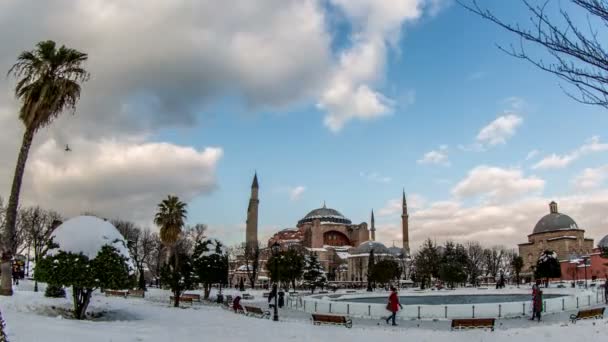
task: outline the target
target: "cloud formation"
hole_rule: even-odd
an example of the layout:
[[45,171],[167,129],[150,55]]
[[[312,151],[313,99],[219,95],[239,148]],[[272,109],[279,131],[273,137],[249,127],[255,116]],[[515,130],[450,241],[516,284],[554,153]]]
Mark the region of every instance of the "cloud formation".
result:
[[523,123],[523,119],[519,116],[514,114],[507,114],[499,117],[489,124],[481,129],[476,138],[477,142],[483,145],[491,146],[503,144],[516,133],[516,129]]
[[387,176],[380,175],[379,173],[375,172],[360,172],[360,177],[364,178],[372,182],[381,183],[390,183],[392,180],[392,178]]
[[448,156],[448,145],[441,145],[438,150],[433,150],[424,154],[424,155],[421,159],[417,160],[417,164],[432,164],[436,165],[449,166],[450,162]]
[[576,176],[572,181],[573,185],[577,190],[584,191],[593,190],[599,188],[608,178],[608,165],[604,165],[596,168],[588,168],[584,169],[582,173]]
[[539,193],[543,190],[545,184],[544,180],[534,176],[530,176],[526,177],[521,169],[507,169],[481,165],[469,171],[467,177],[458,183],[452,190],[452,194],[458,198],[477,198],[494,203],[511,199],[524,195]]
[[580,147],[564,155],[558,155],[554,153],[545,157],[531,167],[534,169],[558,169],[567,167],[575,161],[586,155],[608,151],[608,143],[601,142],[599,136],[594,136],[589,139]]
[[290,188],[289,191],[290,200],[295,201],[299,200],[305,191],[307,189],[303,186],[295,186],[297,187]]

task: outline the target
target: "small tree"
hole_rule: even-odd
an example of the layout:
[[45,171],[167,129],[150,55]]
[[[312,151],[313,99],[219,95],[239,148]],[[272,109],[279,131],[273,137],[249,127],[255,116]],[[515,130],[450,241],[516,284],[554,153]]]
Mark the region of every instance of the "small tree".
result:
[[416,278],[420,283],[422,289],[431,284],[432,277],[438,277],[440,258],[436,245],[428,238],[424,243],[422,247],[417,253],[414,259]]
[[284,274],[284,280],[288,283],[287,287],[289,287],[290,282],[294,290],[296,286],[296,281],[302,278],[303,273],[305,264],[305,259],[303,254],[298,250],[294,248],[290,248],[283,255],[284,259],[282,263],[281,272],[285,273]]
[[520,256],[514,255],[512,261],[511,266],[515,274],[517,285],[518,288],[519,286],[521,281],[520,280],[520,274],[523,268],[524,264],[524,259]]
[[326,277],[323,268],[320,263],[317,256],[313,251],[306,258],[306,262],[303,273],[304,286],[310,288],[313,294],[317,287],[322,287],[326,285]]
[[393,280],[399,280],[401,272],[398,262],[394,260],[388,259],[384,259],[377,262],[373,267],[371,274],[373,281],[381,284],[385,284],[389,283]]
[[197,242],[194,251],[192,258],[192,264],[194,272],[198,278],[199,282],[203,283],[204,289],[204,298],[208,300],[212,284],[219,284],[221,286],[226,284],[228,279],[228,271],[229,267],[228,262],[228,257],[224,250],[223,246],[219,240],[206,240]]
[[84,255],[61,251],[51,256],[46,256],[36,265],[35,276],[39,281],[65,286],[71,286],[73,294],[74,316],[78,319],[84,319],[93,292],[99,288],[108,288],[117,289],[130,287],[132,283],[128,261],[117,249],[105,244],[95,258],[91,259]]
[[0,342],[9,342],[8,339],[8,338],[5,332],[5,323],[2,316],[1,311],[0,314]]
[[372,248],[369,254],[368,262],[367,275],[367,291],[372,293],[373,289],[372,283],[373,281],[373,274],[372,274],[375,264],[375,260],[374,249]]
[[179,307],[180,297],[185,291],[193,289],[198,282],[197,276],[195,276],[190,255],[178,249],[171,256],[169,262],[164,265],[161,269],[161,281],[169,286],[173,294],[174,303],[174,307]]
[[467,253],[462,245],[455,245],[451,242],[447,242],[445,250],[443,254],[439,268],[439,275],[440,279],[448,284],[450,288],[454,288],[455,284],[465,282],[467,278],[466,269],[468,261]]
[[245,247],[244,254],[244,260],[246,268],[246,273],[250,283],[252,289],[255,289],[255,285],[257,278],[259,269],[260,251],[259,246],[254,246],[250,247]]
[[561,269],[559,261],[557,260],[557,256],[555,252],[549,250],[545,250],[541,255],[538,260],[537,265],[535,271],[535,278],[540,279],[545,278],[545,286],[548,287],[550,277],[551,278],[561,278]]
[[484,254],[483,249],[478,242],[469,242],[467,245],[467,264],[466,271],[468,275],[469,282],[474,286],[479,286],[479,281],[478,277],[482,275],[483,259]]

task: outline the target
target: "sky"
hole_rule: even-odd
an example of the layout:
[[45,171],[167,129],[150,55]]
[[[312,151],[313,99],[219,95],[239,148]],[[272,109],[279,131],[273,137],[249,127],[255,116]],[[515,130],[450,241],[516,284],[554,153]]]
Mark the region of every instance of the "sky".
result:
[[[86,67],[91,74],[74,115],[67,113],[36,136],[28,161],[21,203],[57,210],[68,218],[86,212],[134,221],[150,229],[156,205],[170,193],[188,202],[188,224],[207,223],[210,235],[230,244],[242,243],[251,182],[256,171],[260,182],[259,239],[264,240],[277,230],[294,226],[304,215],[326,203],[356,223],[368,222],[372,208],[376,214],[377,239],[389,245],[401,242],[400,197],[405,189],[410,210],[410,240],[414,250],[428,237],[437,243],[479,241],[486,246],[501,245],[511,248],[526,241],[536,222],[549,211],[548,203],[553,200],[597,241],[608,233],[606,211],[608,203],[608,114],[604,108],[582,105],[566,96],[560,80],[502,52],[497,46],[519,45],[516,37],[466,11],[451,0],[260,0],[256,1],[136,0],[5,0],[0,3],[0,70],[8,70],[22,50],[31,50],[38,41],[49,39],[90,54]],[[7,199],[23,129],[17,118],[19,104],[13,94],[15,79],[0,77],[0,196]],[[509,22],[527,23],[528,15],[522,6],[487,0],[478,1]],[[542,56],[542,51],[529,46],[531,54]],[[73,151],[63,151],[67,143]]]

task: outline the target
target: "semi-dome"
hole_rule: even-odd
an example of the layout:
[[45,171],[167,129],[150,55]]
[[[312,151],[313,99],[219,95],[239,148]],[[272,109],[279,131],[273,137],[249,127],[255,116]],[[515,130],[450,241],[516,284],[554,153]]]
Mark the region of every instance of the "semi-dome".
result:
[[536,225],[533,231],[533,234],[536,234],[548,232],[563,230],[579,229],[577,224],[572,218],[567,215],[558,212],[557,207],[557,203],[551,201],[550,206],[550,213],[541,218]]
[[402,254],[407,256],[407,253],[404,253],[404,249],[402,248],[397,247],[393,246],[394,247],[389,247],[388,249],[390,253],[391,254],[397,256],[401,256]]
[[608,235],[606,235],[599,241],[598,246],[600,248],[608,248]]
[[349,251],[350,255],[369,254],[373,248],[373,250],[375,255],[382,254],[390,254],[390,250],[383,244],[379,242],[375,241],[367,241],[362,243],[357,247]]
[[306,223],[312,222],[317,219],[323,222],[339,223],[344,224],[351,224],[351,221],[343,215],[338,211],[331,208],[327,208],[325,205],[321,208],[315,209],[310,212],[302,219],[298,223],[298,225]]

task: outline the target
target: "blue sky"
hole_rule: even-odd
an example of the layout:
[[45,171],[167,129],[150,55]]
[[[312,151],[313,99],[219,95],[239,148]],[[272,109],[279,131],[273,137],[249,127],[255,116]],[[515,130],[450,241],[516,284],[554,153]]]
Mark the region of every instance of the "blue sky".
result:
[[[400,239],[398,214],[394,206],[404,188],[412,203],[412,237],[415,244],[428,237],[435,239],[479,240],[487,244],[523,242],[536,221],[548,211],[547,202],[553,198],[597,239],[604,236],[606,219],[596,214],[596,206],[608,200],[603,185],[608,163],[604,133],[608,118],[603,108],[582,105],[565,96],[558,79],[500,51],[495,44],[506,46],[519,41],[512,35],[470,13],[449,1],[306,1],[307,8],[294,7],[290,15],[304,16],[310,10],[323,16],[319,28],[310,30],[321,43],[309,42],[308,31],[292,33],[277,29],[271,35],[287,36],[278,46],[256,46],[227,66],[215,61],[215,70],[196,65],[198,55],[188,53],[189,44],[177,58],[158,56],[183,49],[180,41],[167,43],[167,50],[144,48],[147,40],[139,36],[140,61],[131,63],[130,58],[95,60],[95,53],[107,54],[102,23],[79,36],[54,27],[42,27],[28,36],[34,41],[49,31],[71,44],[90,48],[92,70],[120,70],[110,77],[99,71],[88,92],[117,107],[101,114],[94,111],[92,95],[84,99],[77,119],[63,119],[40,142],[32,167],[57,176],[57,182],[33,186],[26,203],[47,203],[71,214],[75,202],[82,203],[83,185],[69,192],[73,198],[40,195],[77,185],[63,180],[77,165],[38,156],[69,140],[111,157],[139,146],[153,149],[164,143],[175,150],[167,155],[154,154],[148,158],[165,158],[166,172],[122,194],[119,186],[107,197],[84,196],[85,202],[100,212],[148,223],[145,216],[132,214],[153,211],[150,202],[172,190],[166,183],[175,184],[175,192],[189,201],[189,223],[207,222],[213,234],[232,244],[244,238],[244,224],[252,176],[256,169],[260,180],[260,226],[263,237],[280,228],[291,227],[308,212],[325,202],[356,222],[368,221],[372,207],[376,212],[380,239],[388,243]],[[361,107],[350,107],[357,97],[336,100],[328,94],[342,83],[369,88],[380,102],[364,102]],[[523,22],[528,16],[521,6],[482,0],[508,21]],[[120,175],[115,166],[101,178],[86,183],[112,184]],[[199,158],[204,167],[171,158],[181,153]],[[143,169],[132,181],[146,177],[155,163],[124,166]],[[144,10],[154,14],[151,23],[167,20],[153,4]],[[206,165],[203,151],[211,146],[221,151]],[[24,15],[24,7],[12,1],[5,13]],[[348,118],[333,125],[327,122],[333,110]],[[126,125],[120,114],[128,103],[142,113],[124,112]],[[78,156],[80,164],[91,164],[91,152]],[[555,153],[559,165],[538,163]],[[368,60],[356,47],[369,48],[375,57]],[[290,77],[271,78],[275,67]],[[12,108],[14,101],[7,96],[0,108]],[[127,14],[121,13],[113,24],[119,27]],[[271,54],[275,50],[289,55],[285,60]],[[33,45],[28,40],[15,46],[17,50]],[[157,109],[155,101],[177,105]],[[84,3],[77,10],[94,16]],[[221,37],[210,22],[209,35]],[[14,53],[0,61],[5,69]],[[199,30],[193,41],[197,44],[203,40]],[[116,205],[116,198],[125,198],[126,205]],[[294,19],[293,29],[306,26]],[[12,154],[8,154],[8,169],[12,169]],[[495,209],[505,207],[501,215],[492,214]],[[229,16],[218,7],[217,17]],[[261,12],[246,16],[252,22]],[[119,97],[112,89],[126,89]],[[85,37],[94,37],[93,42],[82,43]],[[191,62],[191,69],[177,69]],[[222,55],[220,50],[203,53]],[[256,61],[257,54],[270,54]],[[269,11],[277,11],[268,0]]]

